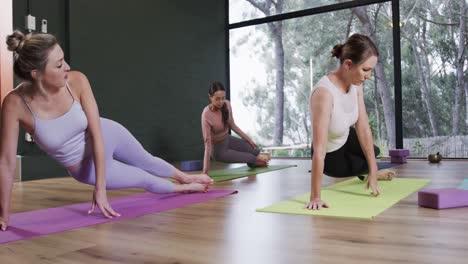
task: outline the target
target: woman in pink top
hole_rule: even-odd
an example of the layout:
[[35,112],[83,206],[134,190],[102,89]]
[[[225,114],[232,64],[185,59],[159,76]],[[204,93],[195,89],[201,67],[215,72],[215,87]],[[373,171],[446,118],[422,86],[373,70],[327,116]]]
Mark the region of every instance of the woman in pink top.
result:
[[[214,160],[229,163],[246,163],[251,167],[264,167],[268,165],[267,160],[258,156],[260,151],[257,146],[235,123],[232,114],[231,106],[229,101],[225,99],[225,87],[219,82],[213,82],[209,88],[209,98],[211,103],[203,109],[201,120],[202,124],[202,131],[204,139],[205,150],[204,154],[203,173],[207,173],[210,165],[210,155]],[[229,135],[229,129],[234,130],[242,139]]]

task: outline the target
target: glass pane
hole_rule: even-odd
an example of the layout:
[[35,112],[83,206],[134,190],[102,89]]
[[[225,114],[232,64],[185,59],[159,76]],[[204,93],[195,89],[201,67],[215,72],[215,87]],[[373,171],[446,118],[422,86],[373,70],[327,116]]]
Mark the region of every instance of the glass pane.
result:
[[[230,30],[230,59],[231,101],[233,108],[234,117],[239,126],[259,144],[273,151],[274,156],[310,156],[310,147],[311,142],[309,112],[308,106],[311,84],[315,84],[324,75],[336,69],[338,63],[330,58],[330,51],[334,45],[345,41],[348,35],[355,33],[366,33],[366,28],[371,28],[381,54],[379,66],[372,79],[366,82],[364,88],[366,105],[375,142],[381,149],[382,155],[388,155],[388,148],[394,146],[394,121],[392,31],[390,20],[391,14],[391,4],[381,4],[340,11]],[[363,14],[363,21],[359,20],[355,13]],[[284,106],[281,107],[281,96],[284,96]]]
[[420,1],[405,0],[400,2],[401,32],[402,69],[404,147],[410,150],[412,156],[425,157],[429,154],[439,152],[445,157],[468,158],[467,107],[467,85],[462,81],[466,79],[466,45],[464,59],[458,60],[460,44],[462,49],[464,42],[460,34],[460,5],[466,0],[448,1],[442,0]]
[[[345,1],[335,0],[277,0],[273,1],[259,0],[229,0],[229,23],[234,23],[258,18],[262,18],[268,16],[280,14],[312,8],[334,4],[342,2],[352,1],[350,0]],[[273,4],[274,1],[277,4]]]

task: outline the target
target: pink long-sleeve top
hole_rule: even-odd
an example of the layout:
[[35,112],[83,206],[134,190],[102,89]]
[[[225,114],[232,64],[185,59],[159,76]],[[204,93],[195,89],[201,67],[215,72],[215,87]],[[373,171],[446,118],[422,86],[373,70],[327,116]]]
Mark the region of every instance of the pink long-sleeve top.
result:
[[204,170],[208,170],[210,158],[212,144],[216,144],[222,142],[228,135],[229,129],[233,130],[239,135],[243,136],[242,132],[237,126],[234,121],[232,114],[232,110],[230,102],[227,100],[225,100],[229,115],[228,121],[228,125],[224,126],[222,119],[222,114],[221,110],[214,111],[210,110],[209,106],[205,107],[202,113],[201,120],[202,130],[204,141],[205,150],[204,155]]

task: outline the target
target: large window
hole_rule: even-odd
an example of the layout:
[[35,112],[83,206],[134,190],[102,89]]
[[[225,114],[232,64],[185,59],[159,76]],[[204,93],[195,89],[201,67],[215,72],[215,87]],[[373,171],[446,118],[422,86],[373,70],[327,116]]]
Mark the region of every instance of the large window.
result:
[[430,153],[440,152],[444,157],[468,157],[467,104],[467,81],[466,77],[467,59],[466,41],[460,33],[464,31],[466,37],[466,24],[462,24],[461,6],[465,0],[454,1],[440,0],[423,1],[405,0],[400,2],[402,71],[404,147],[410,149],[413,156],[425,156]]
[[[400,1],[401,23],[401,72],[394,72],[394,46],[392,1],[381,1],[377,3],[334,11],[282,19],[235,28],[229,30],[230,60],[231,100],[235,117],[240,126],[259,144],[272,151],[275,156],[310,156],[310,126],[308,104],[311,86],[321,77],[338,67],[336,61],[330,58],[330,51],[335,44],[342,43],[351,33],[362,33],[372,37],[380,50],[380,58],[372,79],[364,84],[365,102],[375,143],[381,148],[382,155],[388,155],[388,149],[397,147],[395,142],[403,142],[401,137],[397,138],[396,128],[403,132],[405,148],[410,149],[412,156],[422,157],[430,153],[439,151],[446,157],[468,157],[467,114],[466,99],[467,87],[463,81],[466,77],[466,55],[459,56],[464,45],[460,47],[461,25],[461,13],[463,0],[441,0],[421,1],[406,0]],[[350,2],[345,0],[327,1],[281,0],[229,0],[230,23],[238,22],[333,4]],[[395,113],[401,113],[396,104],[403,107],[403,120],[395,120]],[[394,84],[395,76],[402,78],[402,89]],[[395,88],[402,92],[402,99],[395,99]]]
[[[394,123],[393,68],[391,14],[391,4],[385,3],[291,19],[230,30],[230,52],[231,98],[234,114],[240,126],[259,143],[273,152],[274,156],[310,156],[310,143],[311,139],[309,113],[309,98],[311,86],[326,74],[334,70],[338,65],[336,60],[331,58],[330,53],[334,45],[344,42],[351,33],[360,33],[371,35],[380,49],[388,52],[383,52],[373,78],[365,84],[365,99],[376,144],[380,147],[383,154],[388,153],[389,146],[394,146],[395,130]],[[235,0],[239,2],[249,2],[246,0]]]
[[273,15],[291,12],[298,11],[308,8],[318,7],[342,2],[353,1],[351,0],[291,0],[269,1],[275,3],[268,3],[268,0],[229,0],[229,23],[234,23],[259,18],[265,17],[269,15]]

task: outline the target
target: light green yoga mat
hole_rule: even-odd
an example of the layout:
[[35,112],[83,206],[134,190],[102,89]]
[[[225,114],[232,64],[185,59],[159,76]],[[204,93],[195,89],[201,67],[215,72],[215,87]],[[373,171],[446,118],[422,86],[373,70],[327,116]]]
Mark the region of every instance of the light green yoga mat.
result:
[[431,181],[430,179],[418,179],[398,178],[391,181],[379,181],[378,183],[382,192],[379,196],[375,197],[370,194],[370,190],[365,190],[365,181],[361,181],[357,177],[322,189],[321,196],[323,200],[330,204],[330,208],[323,208],[319,210],[314,210],[305,209],[305,205],[309,201],[310,192],[279,203],[263,208],[256,210],[260,212],[268,212],[292,214],[298,214],[339,217],[352,218],[369,219],[373,218],[386,209],[423,187]]
[[295,167],[298,165],[269,165],[268,167],[256,168],[253,169],[246,166],[230,169],[217,170],[209,171],[208,174],[215,182],[225,181],[229,180],[243,177],[262,173],[272,171],[279,170],[291,167]]

